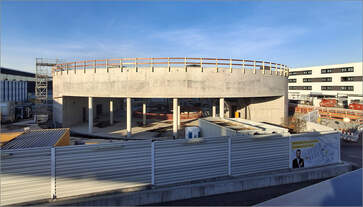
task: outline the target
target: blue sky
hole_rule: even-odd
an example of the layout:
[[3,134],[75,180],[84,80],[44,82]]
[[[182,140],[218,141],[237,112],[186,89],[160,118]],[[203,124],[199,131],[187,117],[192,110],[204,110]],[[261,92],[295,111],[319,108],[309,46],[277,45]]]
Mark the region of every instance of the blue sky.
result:
[[134,2],[122,1],[111,2],[105,1],[36,1],[32,2],[2,0],[1,5],[1,66],[28,71],[35,71],[35,57],[60,58],[71,61],[76,60],[101,58],[138,57],[209,57],[258,59],[286,64],[291,67],[296,67],[362,61],[362,1],[199,1],[138,1]]

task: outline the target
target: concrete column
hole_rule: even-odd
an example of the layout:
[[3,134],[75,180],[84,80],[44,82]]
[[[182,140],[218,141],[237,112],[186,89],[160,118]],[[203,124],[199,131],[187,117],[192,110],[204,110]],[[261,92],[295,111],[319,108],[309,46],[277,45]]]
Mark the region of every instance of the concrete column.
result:
[[177,128],[180,129],[180,119],[181,121],[180,114],[180,105],[178,102],[177,113],[177,118],[178,116],[177,121]]
[[132,130],[131,129],[131,121],[132,123],[131,116],[131,98],[127,98],[126,101],[126,103],[127,107],[126,105],[127,110],[126,115],[127,113],[127,137],[131,137]]
[[88,119],[89,125],[88,132],[91,133],[93,132],[93,97],[88,97],[88,115],[89,113]]
[[216,117],[216,104],[213,100],[212,105],[212,117]]
[[219,103],[220,107],[219,105],[220,113],[220,118],[224,118],[224,98],[220,98]]
[[178,132],[177,123],[178,116],[177,114],[178,108],[177,110],[178,106],[178,100],[177,98],[173,98],[173,138],[177,138],[177,130]]
[[113,125],[114,121],[114,115],[113,111],[114,105],[113,100],[110,100],[110,108],[109,106],[110,112],[110,124]]
[[143,102],[142,111],[143,109],[143,125],[146,125],[146,112],[147,114],[146,109],[146,102]]

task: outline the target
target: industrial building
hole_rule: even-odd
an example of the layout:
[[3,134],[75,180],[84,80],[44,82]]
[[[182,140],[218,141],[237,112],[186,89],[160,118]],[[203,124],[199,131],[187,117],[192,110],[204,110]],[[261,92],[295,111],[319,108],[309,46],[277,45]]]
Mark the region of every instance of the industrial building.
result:
[[312,99],[312,97],[316,97],[323,98],[323,97],[338,98],[345,97],[349,102],[354,101],[363,101],[363,72],[362,68],[363,62],[354,62],[350,63],[307,67],[299,68],[291,68],[289,75],[289,88],[288,88],[290,100],[300,100],[300,101]]
[[15,121],[17,119],[27,118],[31,116],[31,105],[29,102],[34,99],[35,79],[35,74],[33,73],[16,70],[2,67],[0,69],[0,96],[1,118],[2,123]]
[[[111,125],[118,125],[122,128],[121,122],[125,123],[128,138],[132,133],[132,114],[133,108],[141,108],[145,120],[148,100],[158,98],[172,100],[173,126],[173,133],[176,138],[180,121],[180,100],[208,100],[211,104],[209,110],[211,115],[215,118],[218,109],[220,118],[235,116],[254,121],[281,124],[287,119],[287,85],[288,69],[286,65],[262,61],[234,59],[199,58],[124,58],[120,59],[90,60],[57,64],[53,69],[53,120],[56,127],[74,127],[88,122],[88,133],[93,133],[95,120],[109,120]],[[135,100],[143,100],[142,107],[136,105]]]

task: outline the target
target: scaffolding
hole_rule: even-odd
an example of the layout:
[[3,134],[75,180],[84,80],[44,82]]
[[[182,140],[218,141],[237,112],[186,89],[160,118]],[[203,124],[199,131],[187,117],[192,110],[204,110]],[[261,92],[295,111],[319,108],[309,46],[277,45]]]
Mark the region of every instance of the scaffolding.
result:
[[36,123],[43,123],[48,121],[49,113],[50,111],[48,101],[48,84],[50,80],[51,82],[52,76],[52,67],[61,62],[59,59],[36,58],[36,62],[35,89],[35,119]]

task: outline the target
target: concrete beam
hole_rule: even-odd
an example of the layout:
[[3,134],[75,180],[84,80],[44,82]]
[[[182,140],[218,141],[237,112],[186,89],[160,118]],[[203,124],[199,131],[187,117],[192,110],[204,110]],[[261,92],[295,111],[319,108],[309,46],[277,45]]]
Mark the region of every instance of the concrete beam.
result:
[[127,107],[126,105],[127,110],[126,115],[127,113],[127,118],[126,123],[127,121],[127,137],[131,137],[132,132],[131,121],[132,123],[131,116],[131,112],[132,108],[131,103],[131,98],[126,98],[126,103]]
[[143,109],[143,125],[146,125],[146,112],[147,114],[146,109],[146,102],[143,102],[142,111]]
[[178,100],[177,98],[173,98],[173,138],[177,138],[177,134],[178,130],[177,124],[178,114],[177,115],[178,109],[177,110],[178,106]]
[[113,109],[114,107],[113,100],[110,100],[110,125],[113,125],[114,121],[114,116]]
[[88,115],[89,113],[88,120],[89,123],[88,132],[91,133],[93,132],[93,97],[88,97]]
[[219,110],[220,118],[224,118],[224,98],[220,98],[219,101],[219,109],[220,111]]

